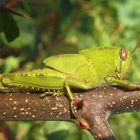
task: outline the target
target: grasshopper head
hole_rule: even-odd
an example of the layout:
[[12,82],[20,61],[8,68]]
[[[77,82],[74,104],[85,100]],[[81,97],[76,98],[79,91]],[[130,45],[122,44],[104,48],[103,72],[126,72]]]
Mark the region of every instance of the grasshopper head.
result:
[[138,48],[140,44],[140,39],[136,44],[136,45],[133,50],[132,52],[129,52],[127,48],[120,48],[119,52],[120,62],[120,67],[119,70],[120,68],[119,72],[121,73],[122,78],[125,78],[127,75],[129,73],[132,61],[132,58],[137,50],[140,50],[140,48]]
[[119,53],[119,66],[118,71],[121,76],[122,79],[126,77],[128,74],[129,73],[132,61],[132,56],[128,49],[126,48],[120,48]]

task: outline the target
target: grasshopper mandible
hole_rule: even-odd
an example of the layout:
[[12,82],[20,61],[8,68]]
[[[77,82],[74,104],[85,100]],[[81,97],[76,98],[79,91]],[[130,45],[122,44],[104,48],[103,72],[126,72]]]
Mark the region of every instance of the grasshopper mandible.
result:
[[128,51],[126,48],[104,47],[105,48],[88,49],[80,51],[78,54],[65,54],[48,57],[44,61],[45,66],[46,64],[46,68],[40,69],[24,72],[19,72],[4,74],[0,75],[0,92],[27,92],[34,91],[32,92],[41,91],[45,92],[48,90],[58,90],[63,91],[65,88],[71,101],[73,100],[73,96],[71,90],[73,88],[87,90],[107,84],[111,85],[116,84],[123,87],[130,89],[140,89],[140,85],[129,81],[125,79],[129,73],[132,61],[132,56],[137,48],[135,48],[133,52]]

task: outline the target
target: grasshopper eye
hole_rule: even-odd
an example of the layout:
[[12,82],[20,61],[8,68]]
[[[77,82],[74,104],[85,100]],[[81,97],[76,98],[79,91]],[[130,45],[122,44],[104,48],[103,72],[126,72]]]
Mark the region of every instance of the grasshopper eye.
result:
[[128,57],[128,50],[125,48],[121,48],[119,53],[120,55],[121,60],[125,61]]

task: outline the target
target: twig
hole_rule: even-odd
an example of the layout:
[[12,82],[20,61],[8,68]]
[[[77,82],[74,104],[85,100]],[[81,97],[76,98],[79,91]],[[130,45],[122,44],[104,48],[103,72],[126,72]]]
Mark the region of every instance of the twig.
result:
[[102,88],[97,88],[93,90],[77,93],[73,93],[75,98],[74,103],[76,108],[75,112],[76,114],[76,118],[74,118],[68,98],[64,96],[49,96],[49,95],[42,99],[40,98],[40,94],[36,94],[14,93],[6,94],[0,93],[0,120],[61,120],[74,121],[79,122],[80,126],[88,129],[96,140],[115,140],[112,130],[107,122],[108,116],[126,112],[134,112],[140,110],[140,91],[128,91],[123,89],[112,87],[100,87]]

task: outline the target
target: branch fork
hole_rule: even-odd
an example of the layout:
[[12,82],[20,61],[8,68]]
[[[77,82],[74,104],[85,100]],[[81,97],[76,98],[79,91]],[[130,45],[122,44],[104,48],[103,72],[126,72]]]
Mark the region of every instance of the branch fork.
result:
[[123,89],[116,87],[102,87],[91,90],[77,93],[73,93],[75,99],[72,107],[67,97],[62,95],[63,96],[55,96],[49,95],[41,99],[39,93],[0,93],[0,102],[1,100],[0,109],[0,121],[17,120],[63,120],[77,122],[79,123],[80,127],[89,130],[93,136],[97,140],[115,140],[115,137],[110,126],[109,125],[107,120],[109,116],[126,112],[135,112],[140,110],[140,91],[138,90],[135,91]]

